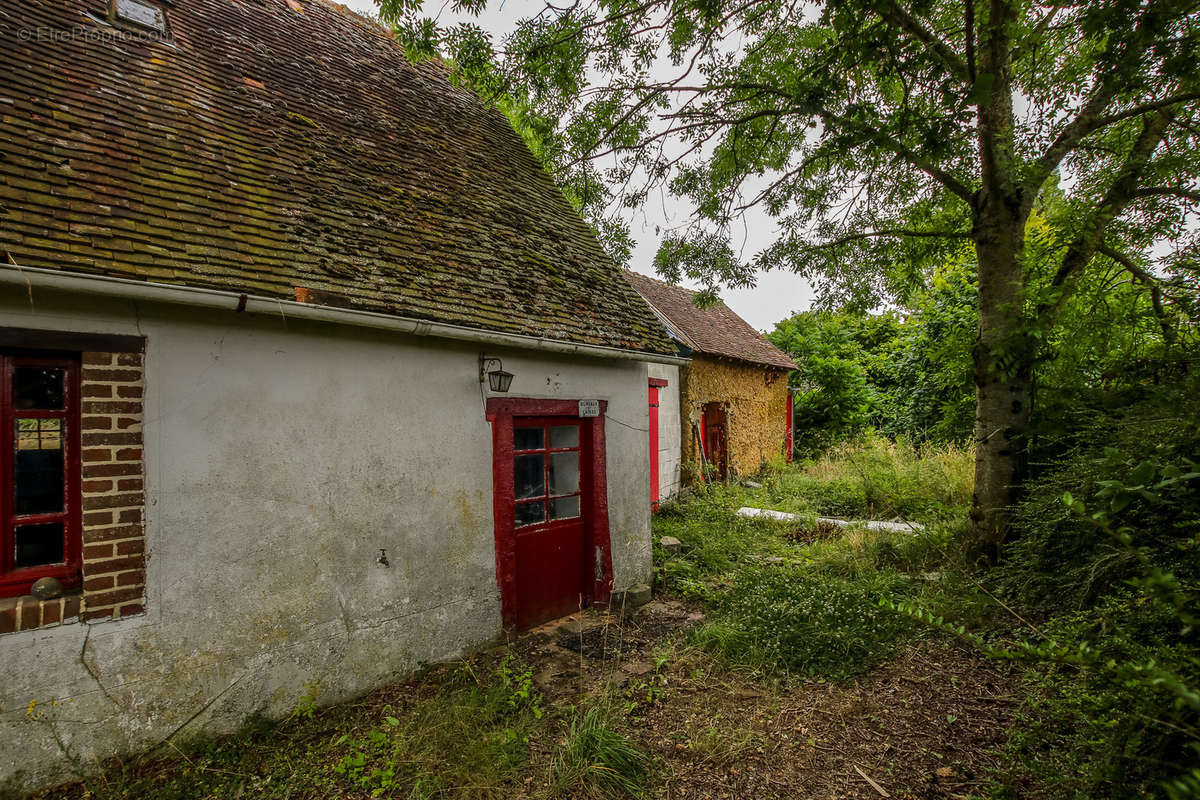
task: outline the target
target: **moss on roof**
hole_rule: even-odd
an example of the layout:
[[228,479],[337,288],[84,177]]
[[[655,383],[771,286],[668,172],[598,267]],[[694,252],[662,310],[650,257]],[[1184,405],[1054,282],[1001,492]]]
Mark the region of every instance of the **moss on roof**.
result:
[[325,0],[197,0],[164,3],[171,40],[155,40],[106,23],[105,0],[3,0],[0,31],[0,244],[17,264],[294,299],[297,287],[338,297],[351,307],[502,332],[664,354],[675,352],[660,325],[501,114],[448,81],[445,70],[432,62],[413,66],[383,28]]

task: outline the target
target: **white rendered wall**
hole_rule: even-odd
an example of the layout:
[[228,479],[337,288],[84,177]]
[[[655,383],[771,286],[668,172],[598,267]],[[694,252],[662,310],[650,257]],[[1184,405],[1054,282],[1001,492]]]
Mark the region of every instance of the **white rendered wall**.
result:
[[659,454],[658,463],[660,499],[665,500],[676,494],[680,489],[681,443],[681,424],[679,370],[679,366],[651,363],[647,365],[648,378],[656,378],[668,380],[668,385],[659,389],[659,433],[658,444]]
[[[117,621],[73,624],[0,636],[0,794],[72,777],[65,757],[46,724],[26,719],[31,700],[40,704],[75,759],[83,762],[152,745],[186,723],[188,732],[232,730],[248,714],[286,715],[307,692],[325,703],[351,698],[427,662],[448,659],[497,637],[501,624],[494,555],[491,438],[474,346],[298,321],[36,292],[32,302],[23,292],[0,296],[0,326],[146,336],[144,461],[146,467],[147,614]],[[648,581],[651,574],[645,364],[491,350],[516,377],[508,396],[608,399],[607,480],[615,587]],[[388,566],[377,564],[380,549],[386,550]]]

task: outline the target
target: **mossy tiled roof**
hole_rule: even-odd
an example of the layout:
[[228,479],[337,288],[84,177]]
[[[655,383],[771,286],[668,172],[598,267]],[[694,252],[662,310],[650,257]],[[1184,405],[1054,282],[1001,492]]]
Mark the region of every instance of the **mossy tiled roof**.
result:
[[384,29],[326,0],[163,0],[171,36],[166,41],[108,24],[106,0],[0,0],[0,247],[9,263],[294,299],[299,295],[349,307],[502,332],[663,354],[675,353],[657,321],[501,114],[449,83],[444,68],[430,62],[413,67]]
[[694,351],[788,370],[796,369],[796,365],[791,359],[722,302],[701,309],[692,301],[696,293],[681,287],[671,285],[628,270],[624,275],[629,282],[662,317],[688,348]]

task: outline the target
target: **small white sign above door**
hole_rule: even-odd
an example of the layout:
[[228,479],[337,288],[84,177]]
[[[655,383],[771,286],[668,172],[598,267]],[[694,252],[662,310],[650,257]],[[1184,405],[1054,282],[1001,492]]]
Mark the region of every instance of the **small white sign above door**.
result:
[[578,400],[578,416],[582,418],[591,418],[600,416],[600,404],[599,400],[592,399],[588,400]]

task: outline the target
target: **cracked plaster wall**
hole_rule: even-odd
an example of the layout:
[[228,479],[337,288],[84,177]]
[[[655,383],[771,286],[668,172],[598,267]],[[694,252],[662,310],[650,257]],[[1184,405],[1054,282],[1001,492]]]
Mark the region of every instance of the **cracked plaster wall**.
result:
[[[146,335],[145,415],[147,614],[93,625],[76,623],[0,636],[0,794],[72,778],[72,759],[87,766],[108,755],[142,750],[179,730],[220,732],[234,729],[250,713],[286,715],[307,692],[324,704],[352,698],[428,662],[447,659],[494,639],[500,632],[500,605],[495,577],[490,430],[477,377],[479,347],[287,319],[198,311],[39,291],[0,298],[0,326]],[[606,399],[610,528],[616,588],[650,580],[646,365],[490,349],[515,376],[509,396]],[[26,715],[31,700],[44,718],[38,723]],[[382,547],[391,566],[375,563]]]

